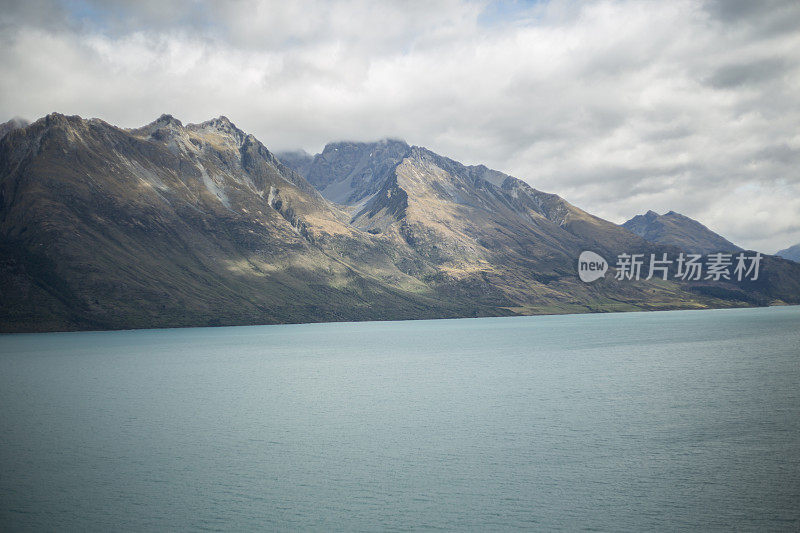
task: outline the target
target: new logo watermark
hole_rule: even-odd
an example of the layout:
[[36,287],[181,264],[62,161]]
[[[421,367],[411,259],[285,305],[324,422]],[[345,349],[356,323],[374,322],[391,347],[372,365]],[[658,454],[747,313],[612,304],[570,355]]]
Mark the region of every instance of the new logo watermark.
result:
[[579,255],[578,268],[579,277],[582,281],[587,283],[592,282],[605,276],[605,274],[608,269],[608,264],[604,258],[595,252],[589,251],[584,251]]
[[[704,257],[700,254],[688,254],[680,253],[674,260],[669,258],[667,253],[649,255],[649,262],[644,254],[619,254],[616,259],[615,270],[615,280],[634,280],[658,278],[666,280],[671,278],[686,281],[710,280],[714,281],[727,280],[744,281],[756,281],[759,276],[762,255],[759,251],[749,255],[743,251],[737,254],[725,253],[714,253]],[[578,273],[581,280],[588,283],[604,277],[609,267],[608,262],[600,255],[592,251],[583,251],[578,258]]]

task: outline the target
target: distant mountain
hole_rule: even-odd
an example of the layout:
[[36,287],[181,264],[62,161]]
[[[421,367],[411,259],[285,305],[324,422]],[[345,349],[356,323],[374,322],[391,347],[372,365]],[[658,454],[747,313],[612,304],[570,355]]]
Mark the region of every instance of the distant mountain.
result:
[[795,262],[800,262],[800,243],[795,245],[777,252],[776,255]]
[[286,151],[275,154],[282,162],[299,173],[304,176],[308,173],[309,169],[315,157],[304,150],[299,150],[295,151]]
[[[522,313],[574,310],[586,305],[585,285],[574,286],[574,259],[582,249],[596,250],[611,258],[622,252],[678,252],[677,247],[651,243],[623,228],[585,212],[556,195],[539,191],[520,180],[481,165],[466,166],[421,147],[411,147],[400,141],[385,140],[375,143],[330,143],[313,161],[304,174],[326,197],[339,203],[351,216],[351,225],[366,232],[392,239],[396,248],[410,247],[417,255],[438,266],[436,279],[456,285],[482,287],[485,295],[497,290],[502,295],[514,294],[509,308]],[[773,297],[795,291],[795,273],[761,286]],[[621,309],[643,295],[626,294],[617,304],[611,303],[606,292],[595,309]],[[651,287],[654,292],[648,300],[674,301],[674,296],[667,296]],[[632,290],[631,286],[616,286],[614,290]],[[783,272],[785,266],[775,266],[774,271]],[[726,293],[715,289],[713,293],[719,295]],[[590,293],[600,286],[590,286]]]
[[[555,233],[564,239],[564,232],[583,238],[609,252],[629,246],[643,247],[648,244],[613,224],[578,209],[556,195],[540,192],[522,181],[484,166],[466,166],[420,147],[412,147],[402,141],[387,139],[371,143],[336,142],[326,145],[322,153],[313,157],[310,165],[294,167],[329,200],[342,206],[353,215],[352,223],[361,228],[376,233],[383,232],[400,219],[375,217],[382,210],[404,219],[410,193],[412,206],[424,203],[430,215],[439,208],[441,213],[457,207],[464,212],[475,208],[514,220],[522,216],[526,225],[543,225],[551,232],[556,225],[561,230]],[[456,216],[467,219],[477,214],[465,212]]]
[[12,131],[26,126],[30,123],[24,119],[16,117],[0,125],[0,139]]
[[706,254],[718,252],[730,252],[741,251],[742,249],[695,220],[672,211],[660,216],[652,210],[643,215],[638,215],[621,225],[636,234],[653,243],[675,246],[692,253]]
[[[800,301],[800,264],[767,257],[759,283],[648,281],[618,281],[611,275],[587,285],[576,274],[577,256],[584,250],[593,250],[612,260],[620,252],[659,253],[676,249],[649,242],[623,228],[582,211],[554,194],[542,193],[519,180],[482,166],[468,166],[400,141],[369,143],[333,143],[319,155],[276,158],[264,145],[223,117],[187,126],[168,114],[138,129],[121,129],[100,120],[52,114],[0,138],[0,331],[37,331],[455,317],[574,312],[716,307]],[[307,178],[283,163],[293,163]]]
[[280,153],[279,158],[297,171],[316,187],[325,198],[333,202],[344,205],[353,205],[376,193],[390,172],[410,152],[410,147],[403,141],[387,139],[382,141],[373,143],[337,142],[326,145],[323,152],[314,156],[300,155],[296,153]]

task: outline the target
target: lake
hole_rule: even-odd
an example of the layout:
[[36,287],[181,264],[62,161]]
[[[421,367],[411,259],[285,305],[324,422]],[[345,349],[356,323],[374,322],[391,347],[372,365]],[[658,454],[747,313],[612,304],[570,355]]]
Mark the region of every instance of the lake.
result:
[[0,336],[0,530],[388,530],[506,530],[510,529],[620,531],[669,530],[798,530],[800,526],[800,307],[416,321],[6,335]]

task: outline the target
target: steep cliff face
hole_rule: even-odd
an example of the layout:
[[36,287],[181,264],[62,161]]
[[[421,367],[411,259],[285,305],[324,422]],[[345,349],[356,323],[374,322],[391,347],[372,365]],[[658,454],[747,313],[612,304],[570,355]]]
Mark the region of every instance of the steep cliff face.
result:
[[310,158],[298,157],[298,153],[288,153],[280,158],[294,163],[297,170],[329,200],[338,204],[347,205],[362,203],[373,196],[382,186],[395,166],[408,154],[410,148],[404,141],[386,139],[375,143],[337,142],[326,145],[322,153]]

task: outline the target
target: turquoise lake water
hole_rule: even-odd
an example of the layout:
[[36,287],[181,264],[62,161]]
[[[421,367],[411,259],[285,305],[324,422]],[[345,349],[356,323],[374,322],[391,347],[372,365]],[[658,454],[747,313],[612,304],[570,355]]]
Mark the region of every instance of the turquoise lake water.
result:
[[390,530],[485,530],[707,531],[800,529],[800,306],[752,309],[501,318],[14,335],[0,336],[0,530]]

